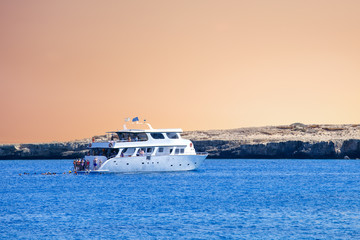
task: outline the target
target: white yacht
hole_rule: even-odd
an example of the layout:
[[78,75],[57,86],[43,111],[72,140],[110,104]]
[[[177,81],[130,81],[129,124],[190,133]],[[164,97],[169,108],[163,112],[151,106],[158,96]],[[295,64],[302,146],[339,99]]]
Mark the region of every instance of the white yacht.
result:
[[98,142],[94,141],[88,145],[89,150],[88,154],[84,157],[85,162],[83,167],[76,172],[116,173],[139,172],[185,171],[197,169],[204,161],[208,154],[206,153],[196,153],[193,143],[189,140],[181,138],[182,129],[153,129],[149,123],[143,123],[149,129],[128,129],[124,123],[124,129],[119,131],[107,132],[112,135],[110,141]]

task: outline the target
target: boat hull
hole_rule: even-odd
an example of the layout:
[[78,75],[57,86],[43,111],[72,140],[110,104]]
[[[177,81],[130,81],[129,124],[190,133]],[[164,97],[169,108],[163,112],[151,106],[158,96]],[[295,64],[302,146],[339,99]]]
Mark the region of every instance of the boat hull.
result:
[[178,171],[187,171],[194,170],[201,166],[207,156],[208,155],[168,155],[166,156],[146,156],[124,157],[111,158],[106,161],[97,169],[88,171],[94,173],[117,173],[140,172],[155,172]]

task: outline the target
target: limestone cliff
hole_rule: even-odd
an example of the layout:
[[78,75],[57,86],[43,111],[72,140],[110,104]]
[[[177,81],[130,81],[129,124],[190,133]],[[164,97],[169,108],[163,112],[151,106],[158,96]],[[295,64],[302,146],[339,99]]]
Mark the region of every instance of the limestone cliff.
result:
[[[306,125],[298,123],[292,125],[280,126],[274,126],[251,128],[244,128],[224,130],[192,131],[183,133],[183,137],[193,141],[197,151],[205,151],[209,153],[209,158],[268,158],[272,159],[279,158],[298,158],[321,159],[349,158],[353,159],[360,158],[360,125]],[[54,143],[32,144],[10,144],[0,145],[0,159],[51,159],[74,158],[82,157],[85,153],[90,139],[77,140],[79,141]],[[106,136],[96,136],[97,141],[106,140]]]

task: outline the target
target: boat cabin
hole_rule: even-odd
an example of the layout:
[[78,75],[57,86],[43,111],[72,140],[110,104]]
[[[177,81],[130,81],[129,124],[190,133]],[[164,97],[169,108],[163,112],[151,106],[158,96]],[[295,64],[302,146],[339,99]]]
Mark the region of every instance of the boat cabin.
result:
[[180,155],[194,152],[193,144],[188,140],[182,139],[180,134],[183,130],[179,129],[151,129],[147,130],[131,129],[125,129],[120,131],[110,132],[113,136],[111,137],[112,141],[104,142],[94,142],[89,145],[89,149],[88,156],[102,156],[107,158],[122,157],[149,156],[174,155]]
[[[177,130],[176,132],[172,131],[163,132],[159,131],[143,131],[140,130],[136,131],[123,131],[113,132],[111,133],[116,133],[118,140],[118,141],[123,142],[144,141],[152,140],[169,139],[180,139],[181,137],[180,132],[181,134],[182,130]],[[137,132],[140,131],[142,132]]]

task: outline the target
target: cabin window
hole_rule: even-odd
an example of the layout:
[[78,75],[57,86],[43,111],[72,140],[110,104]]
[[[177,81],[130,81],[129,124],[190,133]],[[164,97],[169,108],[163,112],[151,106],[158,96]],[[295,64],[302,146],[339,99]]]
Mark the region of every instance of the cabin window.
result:
[[139,148],[141,149],[138,149],[137,156],[144,156],[145,154],[145,150],[147,149],[143,148]]
[[153,139],[164,139],[165,138],[163,134],[161,133],[152,133],[150,134]]
[[109,157],[114,158],[112,157],[116,157],[119,151],[119,149],[112,149],[114,150],[110,150]]
[[184,154],[184,149],[182,149],[184,148],[180,149],[180,153],[183,154]]
[[118,140],[119,140],[118,135],[114,134],[111,134],[111,138],[110,136],[111,141]]
[[152,152],[152,148],[147,148],[147,153],[151,153]]
[[120,141],[128,141],[130,136],[130,138],[131,138],[129,133],[117,133]]
[[175,154],[179,154],[179,149],[175,149]]
[[179,139],[179,135],[177,133],[169,132],[171,133],[166,133],[167,137],[170,139]]
[[125,157],[130,156],[131,156],[135,153],[136,149],[137,148],[124,148],[122,152],[122,156],[127,156]]
[[161,153],[164,152],[164,148],[162,147],[158,149],[159,150],[157,151]]
[[173,149],[171,147],[169,150],[170,155],[172,153]]
[[145,134],[147,133],[139,133],[135,134],[135,140],[137,136],[138,138],[138,140],[141,141],[147,141],[148,139],[147,135]]
[[97,156],[105,156],[108,151],[106,150],[108,149],[98,148],[94,148],[90,150],[90,155]]
[[142,132],[140,133],[136,133],[122,132],[118,132],[118,137],[120,141],[147,141],[148,139],[147,134]]
[[106,156],[107,158],[111,158],[116,156],[118,154],[119,150],[118,148],[113,149],[109,148],[91,148],[89,154],[87,155],[96,156]]

